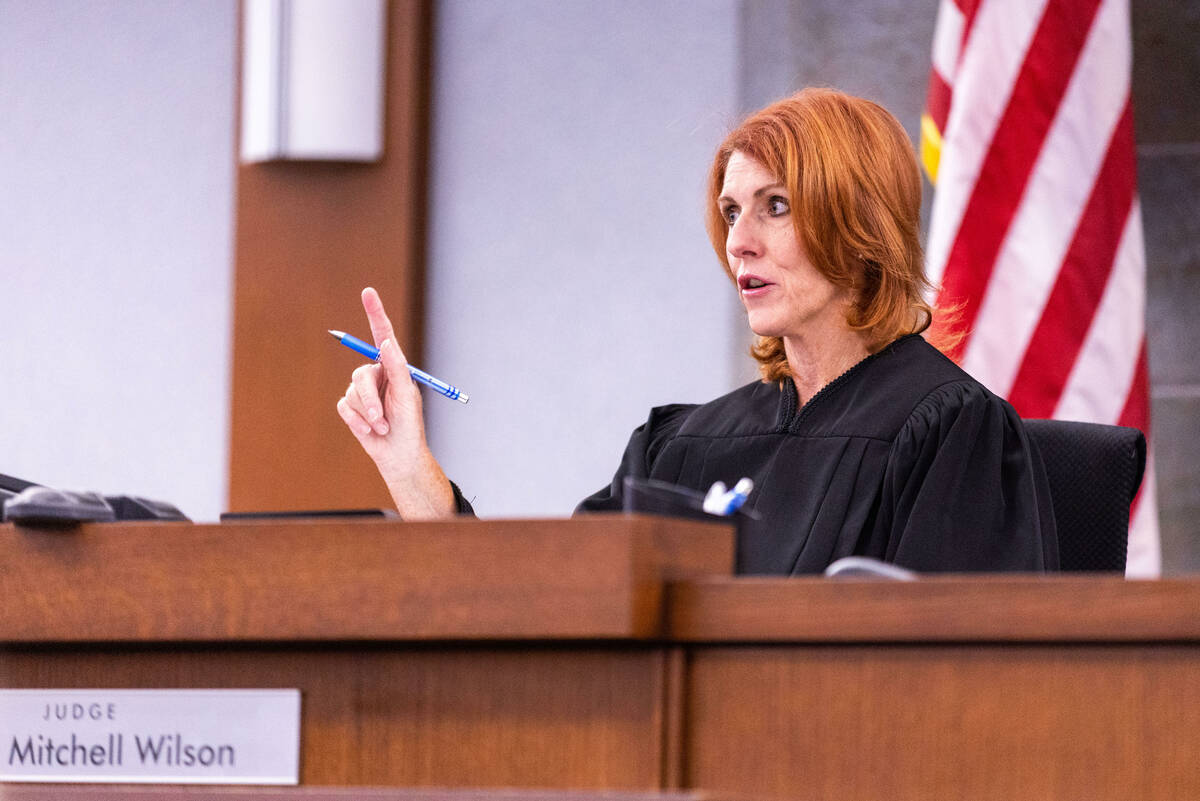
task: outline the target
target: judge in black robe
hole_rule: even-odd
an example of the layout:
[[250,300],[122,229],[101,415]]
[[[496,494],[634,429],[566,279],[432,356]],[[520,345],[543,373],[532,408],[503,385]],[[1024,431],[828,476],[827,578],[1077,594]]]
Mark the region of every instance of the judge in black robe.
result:
[[[1015,412],[919,336],[925,331],[944,348],[953,347],[956,332],[934,323],[919,241],[920,177],[911,143],[899,122],[877,104],[833,90],[803,90],[750,116],[719,146],[709,175],[706,226],[715,252],[745,306],[763,379],[704,405],[659,407],[633,436],[612,485],[581,503],[581,511],[619,509],[624,477],[657,479],[701,491],[748,476],[756,483],[748,505],[757,518],[740,527],[737,557],[739,572],[784,574],[818,572],[843,555],[866,555],[919,571],[1057,570],[1057,540],[1043,467]],[[460,492],[448,481],[428,449],[416,391],[377,294],[366,289],[363,302],[381,353],[379,364],[358,368],[338,411],[380,470],[402,516],[412,520],[470,511]],[[629,203],[630,214],[652,211],[664,190],[651,185],[645,203]]]
[[624,477],[648,478],[703,491],[719,480],[730,486],[744,475],[755,481],[737,543],[737,571],[755,574],[817,573],[842,556],[864,555],[919,571],[1038,571],[1058,568],[1057,543],[1045,475],[1038,456],[1012,407],[983,387],[917,335],[907,335],[858,363],[800,406],[793,382],[753,383],[706,404],[664,406],[653,409],[646,423],[634,432],[612,484],[581,502],[578,512],[622,509]]

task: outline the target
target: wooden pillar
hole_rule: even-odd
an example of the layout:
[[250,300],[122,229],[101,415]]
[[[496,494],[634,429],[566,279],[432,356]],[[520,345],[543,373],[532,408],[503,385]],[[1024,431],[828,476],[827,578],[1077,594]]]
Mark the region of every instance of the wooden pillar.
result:
[[238,511],[391,506],[389,496],[370,463],[336,413],[335,404],[362,358],[337,343],[325,332],[332,327],[371,338],[358,296],[364,285],[379,288],[407,357],[420,365],[424,292],[423,277],[431,10],[429,0],[389,0],[388,15],[384,157],[377,163],[282,162],[239,165],[237,169],[232,400],[228,509]]

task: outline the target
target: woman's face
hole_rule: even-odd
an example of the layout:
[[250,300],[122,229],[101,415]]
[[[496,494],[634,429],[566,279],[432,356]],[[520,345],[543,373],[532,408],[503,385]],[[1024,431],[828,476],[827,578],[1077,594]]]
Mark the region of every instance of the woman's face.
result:
[[728,228],[726,246],[728,261],[737,281],[740,297],[747,311],[750,328],[759,336],[792,337],[811,336],[846,328],[846,305],[850,298],[848,291],[833,284],[813,266],[797,237],[791,215],[791,199],[784,185],[760,163],[736,150],[727,163],[721,194],[717,201]]

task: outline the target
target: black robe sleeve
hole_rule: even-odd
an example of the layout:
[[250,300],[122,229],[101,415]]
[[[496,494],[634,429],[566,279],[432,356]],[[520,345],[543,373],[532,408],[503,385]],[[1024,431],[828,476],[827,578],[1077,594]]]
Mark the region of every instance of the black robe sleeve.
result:
[[648,479],[655,460],[663,445],[677,433],[691,411],[695,409],[695,405],[685,404],[674,404],[653,408],[646,422],[633,431],[619,466],[610,484],[580,502],[576,508],[575,513],[607,511],[619,511],[623,509],[624,479],[628,476],[640,479]]
[[466,498],[459,487],[454,481],[449,482],[453,493],[455,505],[455,514],[464,516],[475,517],[475,513],[471,504]]
[[894,441],[884,471],[877,514],[865,551],[871,555],[917,571],[965,572],[978,571],[1039,571],[1059,569],[1057,539],[1047,479],[1036,446],[1029,440],[1013,407],[974,382],[958,382],[936,389],[916,407]]

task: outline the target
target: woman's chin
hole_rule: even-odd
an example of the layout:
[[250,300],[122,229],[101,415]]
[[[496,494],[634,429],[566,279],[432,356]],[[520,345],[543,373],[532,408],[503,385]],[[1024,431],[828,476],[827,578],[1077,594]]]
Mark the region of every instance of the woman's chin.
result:
[[779,337],[783,336],[783,329],[776,322],[765,318],[761,316],[749,315],[748,322],[750,330],[756,335],[760,337]]

